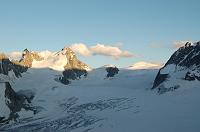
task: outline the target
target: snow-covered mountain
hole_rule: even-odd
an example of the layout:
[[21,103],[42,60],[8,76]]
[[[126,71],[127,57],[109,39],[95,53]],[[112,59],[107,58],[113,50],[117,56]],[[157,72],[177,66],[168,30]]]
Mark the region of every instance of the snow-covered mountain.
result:
[[[169,60],[164,67],[160,69],[143,69],[138,70],[129,68],[118,68],[112,65],[106,65],[100,68],[92,69],[87,65],[79,60],[70,48],[65,48],[60,51],[53,53],[47,51],[43,52],[33,52],[26,50],[23,53],[22,58],[18,61],[11,61],[3,54],[0,60],[0,106],[0,131],[30,132],[32,131],[43,132],[45,131],[52,132],[56,131],[61,132],[69,131],[74,132],[100,132],[104,131],[115,132],[119,132],[123,131],[130,132],[134,131],[141,132],[159,132],[178,131],[185,132],[189,131],[198,132],[200,129],[198,122],[200,121],[200,116],[199,112],[200,108],[198,104],[200,97],[199,81],[195,78],[195,81],[187,81],[187,79],[175,78],[175,81],[170,77],[156,86],[155,84],[158,77],[168,65]],[[181,83],[181,88],[176,91],[170,92],[163,94],[158,94],[156,90],[151,90],[152,86],[157,89],[164,83],[177,85],[179,79]],[[181,72],[173,72],[173,76],[182,75]],[[191,45],[194,49],[198,44]],[[15,72],[20,74],[20,76],[16,76]],[[181,51],[183,55],[186,53]],[[200,53],[196,51],[195,54]],[[186,76],[185,70],[183,70]]]
[[185,45],[185,46],[179,48],[170,58],[164,66],[159,71],[155,79],[154,84],[152,89],[158,89],[159,92],[162,93],[180,88],[181,87],[185,87],[185,85],[190,85],[188,86],[193,87],[194,84],[199,83],[200,79],[200,42],[193,43],[189,42],[188,41]]

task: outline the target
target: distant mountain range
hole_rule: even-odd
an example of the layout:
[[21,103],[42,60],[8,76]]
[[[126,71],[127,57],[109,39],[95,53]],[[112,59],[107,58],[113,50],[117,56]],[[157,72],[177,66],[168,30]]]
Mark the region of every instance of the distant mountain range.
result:
[[[127,127],[134,131],[134,127],[129,122],[138,123],[130,119],[130,110],[133,116],[139,112],[143,112],[142,118],[149,120],[149,113],[143,109],[151,109],[151,111],[158,111],[165,113],[163,101],[168,105],[167,100],[174,99],[180,100],[180,105],[169,104],[175,110],[184,106],[182,98],[188,95],[183,94],[179,97],[166,97],[166,99],[160,98],[164,93],[167,94],[175,92],[183,92],[184,89],[191,89],[191,102],[196,101],[196,97],[200,97],[196,91],[200,85],[200,42],[193,43],[187,42],[184,46],[179,48],[170,58],[162,68],[159,64],[141,62],[133,65],[127,68],[118,68],[113,65],[106,65],[102,67],[94,69],[78,59],[74,51],[67,47],[58,52],[52,53],[47,51],[43,52],[34,52],[26,49],[22,52],[21,59],[17,60],[11,60],[4,54],[0,54],[0,131],[77,131],[118,131],[123,130]],[[112,120],[116,120],[123,124],[119,129],[118,126],[112,127],[108,126],[109,121],[105,123],[109,119],[105,120],[107,116]],[[187,107],[196,107],[197,103],[190,103]],[[120,122],[120,114],[127,118]],[[191,119],[195,118],[197,122],[199,116],[195,117],[191,115]],[[148,107],[147,103],[151,103],[154,107]],[[194,123],[190,123],[191,127],[197,127]],[[189,112],[196,112],[195,109],[190,109]],[[135,126],[135,131],[139,131],[138,126]],[[186,113],[179,113],[181,117]],[[153,112],[154,116],[157,117],[157,113]],[[163,121],[168,117],[163,116]],[[155,123],[161,123],[159,121]]]

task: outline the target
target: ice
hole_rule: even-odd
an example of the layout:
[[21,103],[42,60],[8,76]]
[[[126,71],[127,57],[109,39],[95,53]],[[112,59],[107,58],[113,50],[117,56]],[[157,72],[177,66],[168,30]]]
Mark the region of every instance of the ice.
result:
[[[21,78],[14,79],[12,86],[15,91],[27,94],[34,94],[34,97],[32,101],[33,106],[38,107],[39,112],[33,116],[32,112],[23,110],[19,114],[18,122],[12,123],[5,125],[0,129],[7,131],[42,131],[58,131],[60,132],[65,131],[78,132],[82,131],[97,132],[107,131],[112,132],[121,132],[123,131],[130,132],[134,131],[139,132],[158,132],[179,131],[183,132],[194,131],[200,131],[200,116],[199,112],[200,108],[199,104],[200,96],[199,97],[200,90],[198,81],[191,82],[180,79],[178,74],[165,83],[166,87],[171,87],[175,82],[182,88],[159,95],[156,90],[150,90],[158,70],[134,70],[121,68],[118,74],[112,78],[106,78],[106,66],[89,71],[87,77],[72,81],[68,86],[54,80],[62,74],[61,71],[58,71],[47,68],[32,68],[23,74]],[[172,68],[175,69],[174,64],[161,72],[166,73]],[[3,104],[2,99],[0,103]]]

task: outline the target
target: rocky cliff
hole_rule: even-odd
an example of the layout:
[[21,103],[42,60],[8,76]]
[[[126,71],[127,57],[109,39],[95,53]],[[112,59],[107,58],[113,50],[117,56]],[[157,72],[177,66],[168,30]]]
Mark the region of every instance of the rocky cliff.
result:
[[12,120],[16,120],[19,117],[18,112],[19,112],[23,109],[27,111],[33,111],[33,114],[36,113],[36,108],[32,106],[31,101],[33,99],[34,95],[32,93],[32,96],[27,96],[26,94],[20,93],[15,92],[11,86],[9,82],[1,82],[1,91],[0,95],[1,99],[1,106],[3,110],[1,110],[0,117],[0,123],[10,122],[8,121]]
[[77,58],[74,52],[69,48],[65,48],[63,49],[62,50],[62,54],[64,54],[65,55],[67,59],[67,63],[64,67],[65,70],[63,72],[63,76],[58,79],[62,82],[62,83],[66,85],[70,83],[70,80],[80,79],[82,75],[83,76],[86,77],[87,75],[87,71],[90,69],[89,66],[77,59]]
[[18,116],[18,112],[21,112],[22,108],[23,109],[27,111],[33,111],[33,113],[36,113],[36,107],[33,107],[31,103],[31,101],[34,97],[34,94],[30,92],[29,91],[27,95],[27,89],[26,92],[17,91],[17,92],[13,89],[10,83],[10,82],[15,81],[10,78],[12,75],[13,74],[16,78],[22,77],[22,73],[26,72],[32,65],[32,62],[35,58],[35,60],[39,60],[43,59],[36,54],[38,53],[30,52],[26,49],[25,49],[22,55],[22,59],[20,61],[14,60],[10,61],[10,59],[4,54],[0,54],[0,84],[1,82],[0,88],[1,92],[0,94],[1,100],[1,104],[2,108],[0,111],[0,123],[7,122],[8,122],[11,120],[16,120],[19,115]]
[[23,65],[18,61],[10,61],[9,58],[7,58],[4,54],[0,54],[0,74],[8,75],[10,71],[11,72],[15,72],[14,73],[16,77],[20,77],[23,72],[27,71],[28,67],[24,65]]
[[155,79],[152,89],[158,89],[159,93],[161,93],[179,88],[178,80],[185,80],[189,81],[200,80],[200,42],[193,43],[189,42],[187,42],[184,46],[179,48],[170,58],[164,66],[159,71]]
[[37,52],[30,52],[29,50],[25,49],[22,54],[22,58],[21,59],[19,62],[20,64],[26,67],[31,68],[32,66],[33,59],[34,60],[39,61],[43,60],[43,58],[39,56]]

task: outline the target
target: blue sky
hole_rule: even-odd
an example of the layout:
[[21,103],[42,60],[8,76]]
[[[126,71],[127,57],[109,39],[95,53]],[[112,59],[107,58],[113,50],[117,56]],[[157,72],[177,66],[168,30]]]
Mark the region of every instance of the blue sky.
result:
[[111,57],[99,55],[87,57],[80,56],[81,60],[87,63],[93,67],[97,67],[106,64],[114,64],[122,67],[127,66],[139,61],[156,62],[162,63],[166,62],[175,49],[172,48],[172,44],[177,41],[186,40],[198,41],[200,32],[199,28],[200,26],[200,1],[198,0],[126,0],[53,0],[34,0],[30,1],[24,0],[11,1],[5,0],[0,0],[0,52],[5,52],[20,51],[26,48],[33,50],[40,51],[44,50],[57,51],[61,49],[65,46],[69,46],[74,43],[83,43],[88,47],[96,45],[98,43],[113,46],[120,46],[121,49],[132,53],[137,56],[129,58],[124,57],[117,60]]

